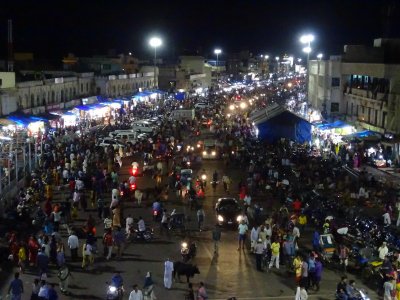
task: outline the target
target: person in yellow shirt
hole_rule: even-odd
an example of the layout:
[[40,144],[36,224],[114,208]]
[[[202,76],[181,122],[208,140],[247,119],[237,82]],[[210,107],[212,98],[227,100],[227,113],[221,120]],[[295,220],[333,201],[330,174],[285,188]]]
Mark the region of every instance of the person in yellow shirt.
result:
[[293,264],[295,275],[295,280],[297,285],[300,285],[301,278],[302,264],[302,260],[300,256],[296,256],[294,260],[293,259]]
[[20,271],[20,273],[24,273],[26,260],[27,259],[26,250],[24,244],[21,244],[18,253],[18,264]]
[[269,268],[270,270],[274,263],[275,261],[275,266],[278,270],[279,268],[279,263],[280,249],[280,245],[279,241],[275,240],[271,245],[271,254],[272,252],[271,260],[269,266]]
[[304,230],[307,224],[307,217],[302,211],[300,215],[298,218],[298,222],[301,232],[304,232]]

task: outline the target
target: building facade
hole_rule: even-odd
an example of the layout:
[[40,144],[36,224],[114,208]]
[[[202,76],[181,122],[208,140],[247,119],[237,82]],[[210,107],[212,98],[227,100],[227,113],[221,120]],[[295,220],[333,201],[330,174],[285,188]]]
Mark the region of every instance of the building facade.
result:
[[400,134],[400,55],[400,40],[382,39],[375,39],[373,47],[357,46],[345,46],[344,54],[340,57],[332,57],[327,61],[310,61],[309,70],[309,99],[312,105],[326,112],[328,116],[341,115],[348,121],[354,123],[360,127],[382,133]]
[[[47,79],[22,81],[11,84],[9,71],[3,77],[0,72],[0,79],[7,79],[7,86],[0,87],[1,92],[0,94],[1,108],[0,115],[7,115],[16,111],[21,111],[31,114],[39,114],[49,110],[70,108],[77,105],[82,104],[82,99],[97,95],[102,95],[107,97],[128,96],[136,92],[141,88],[146,89],[154,86],[154,72],[118,75],[102,76],[94,76],[94,73],[53,72],[47,72],[45,78]],[[26,75],[30,71],[24,71]],[[12,73],[14,77],[16,73]]]
[[178,63],[169,65],[164,65],[160,67],[158,79],[160,88],[172,92],[181,90],[189,92],[199,89],[206,89],[211,87],[212,77],[212,66],[207,63],[203,56],[180,56]]

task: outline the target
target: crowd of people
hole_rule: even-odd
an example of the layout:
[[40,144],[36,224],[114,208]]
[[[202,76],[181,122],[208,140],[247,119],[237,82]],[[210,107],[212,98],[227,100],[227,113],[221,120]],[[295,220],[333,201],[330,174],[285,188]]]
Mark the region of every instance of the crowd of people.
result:
[[[185,165],[201,163],[201,155],[195,151],[186,151],[185,137],[192,143],[197,133],[205,129],[219,141],[218,152],[224,163],[224,171],[214,172],[211,180],[217,184],[220,180],[227,195],[237,195],[243,210],[242,220],[238,227],[238,252],[248,249],[255,255],[255,266],[258,271],[281,269],[283,264],[292,275],[294,286],[298,286],[295,299],[305,300],[311,290],[319,292],[326,261],[321,252],[321,235],[328,233],[337,234],[339,215],[328,218],[327,212],[337,212],[337,206],[349,207],[352,199],[363,206],[367,199],[383,194],[385,213],[389,214],[389,226],[395,219],[396,197],[391,188],[384,190],[378,187],[371,176],[361,174],[360,180],[354,180],[341,167],[343,163],[334,152],[323,158],[313,156],[311,145],[300,145],[286,140],[273,145],[262,143],[256,139],[254,126],[248,120],[248,110],[227,113],[227,108],[236,96],[235,91],[209,95],[210,107],[197,114],[195,120],[179,121],[162,118],[158,133],[150,139],[140,141],[125,148],[98,147],[99,131],[75,127],[47,131],[42,137],[42,146],[37,168],[26,177],[26,187],[20,191],[13,204],[20,222],[26,222],[31,231],[10,230],[7,239],[9,247],[9,259],[20,269],[11,284],[9,292],[17,299],[25,291],[19,276],[29,269],[38,274],[32,289],[32,299],[58,299],[53,285],[46,282],[51,268],[57,269],[60,292],[69,294],[69,281],[72,275],[67,262],[77,262],[80,256],[82,269],[93,270],[98,255],[104,256],[105,260],[119,259],[123,256],[124,245],[132,238],[131,226],[136,226],[141,234],[147,229],[141,216],[136,220],[130,215],[126,216],[124,209],[124,200],[135,198],[139,207],[143,199],[156,203],[160,203],[164,193],[173,190],[177,200],[187,198],[194,204],[199,232],[203,231],[206,215],[197,198],[204,197],[205,183],[198,177],[184,184],[179,179],[180,171]],[[132,175],[126,180],[121,179],[119,173],[123,157],[138,157],[148,165],[153,164],[154,189],[130,191],[129,187],[137,179]],[[132,118],[165,115],[179,106],[190,108],[198,100],[193,98],[182,103],[172,102],[153,111],[140,106],[130,115],[124,116],[108,129],[124,126]],[[142,290],[136,284],[129,296],[130,300],[155,299],[152,279],[149,272]],[[317,190],[336,201],[336,205],[312,207],[308,192]],[[353,283],[343,278],[336,292],[339,299],[351,299]],[[195,294],[192,284],[188,286],[187,299],[208,299],[204,283],[200,284]],[[152,208],[160,213],[160,219],[156,219],[162,229],[168,232],[171,215],[159,206]],[[340,263],[346,268],[351,251],[342,243],[335,245]],[[229,170],[239,166],[246,166],[237,187],[233,186]],[[216,225],[212,232],[214,252],[218,254],[222,230]],[[395,290],[397,277],[392,274],[382,285],[383,292]],[[171,265],[165,261],[165,288],[171,288]],[[266,103],[266,97],[261,97],[253,106],[263,107]],[[62,199],[54,199],[55,188],[61,190]],[[95,226],[100,222],[104,225],[104,232],[98,233]],[[87,212],[88,208],[95,208],[97,213],[95,217]],[[82,225],[77,221],[79,215],[87,219]],[[248,93],[246,97],[254,96],[258,90]],[[103,247],[98,249],[99,236]],[[352,197],[356,189],[359,197]],[[383,254],[382,261],[388,258]],[[68,237],[63,236],[64,229]]]

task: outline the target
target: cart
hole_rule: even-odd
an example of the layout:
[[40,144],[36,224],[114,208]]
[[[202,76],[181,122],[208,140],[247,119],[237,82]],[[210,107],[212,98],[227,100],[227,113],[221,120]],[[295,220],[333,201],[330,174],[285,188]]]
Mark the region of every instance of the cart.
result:
[[324,235],[320,235],[320,240],[319,240],[321,251],[321,256],[323,261],[329,263],[331,262],[334,255],[336,251],[336,247],[334,238],[332,234],[322,234]]

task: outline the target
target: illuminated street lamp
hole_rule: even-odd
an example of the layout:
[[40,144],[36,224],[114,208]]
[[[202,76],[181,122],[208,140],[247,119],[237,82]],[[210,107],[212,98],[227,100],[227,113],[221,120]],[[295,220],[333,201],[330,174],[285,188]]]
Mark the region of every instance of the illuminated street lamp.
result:
[[156,70],[157,52],[157,48],[162,45],[162,40],[158,37],[152,37],[149,41],[149,45],[154,48],[154,85],[155,89],[157,87],[156,80]]
[[269,59],[269,55],[264,55],[265,60],[268,60]]
[[309,56],[312,51],[311,44],[312,41],[314,41],[314,36],[311,34],[307,34],[300,37],[300,41],[301,43],[306,45],[307,46],[303,48],[303,52],[307,53],[307,73],[306,82],[307,100],[308,98],[308,91],[309,73]]
[[323,54],[321,53],[320,52],[317,56],[318,60],[321,60],[323,58]]
[[219,54],[223,53],[222,52],[222,50],[218,48],[214,50],[214,52],[216,55],[216,65],[217,69],[216,80],[218,85],[218,80],[219,68],[218,62],[219,63],[218,57],[219,59]]

